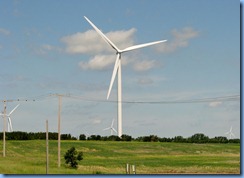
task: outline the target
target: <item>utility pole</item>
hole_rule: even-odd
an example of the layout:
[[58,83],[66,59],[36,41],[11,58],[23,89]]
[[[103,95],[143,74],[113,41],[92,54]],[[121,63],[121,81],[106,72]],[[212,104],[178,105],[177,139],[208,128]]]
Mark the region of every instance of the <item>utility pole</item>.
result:
[[8,102],[12,102],[15,100],[8,100],[4,99],[6,100],[2,100],[0,101],[4,103],[4,111],[3,116],[4,120],[3,127],[3,157],[7,156],[6,155],[6,103]]
[[4,101],[4,117],[3,132],[3,157],[5,157],[5,153],[6,141],[4,140],[6,140],[5,136],[6,138],[5,134],[6,128],[6,101]]
[[46,120],[46,174],[48,174],[49,162],[49,151],[48,136],[48,120]]
[[60,159],[60,143],[61,139],[60,130],[60,126],[61,114],[62,100],[62,96],[64,96],[59,94],[57,95],[59,100],[58,116],[58,166],[59,168],[61,164]]

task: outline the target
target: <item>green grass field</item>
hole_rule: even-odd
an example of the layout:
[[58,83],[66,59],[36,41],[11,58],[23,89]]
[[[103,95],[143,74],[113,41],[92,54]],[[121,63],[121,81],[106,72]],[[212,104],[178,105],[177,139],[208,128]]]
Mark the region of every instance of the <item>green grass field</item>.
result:
[[[94,174],[98,173],[105,174],[125,174],[125,167],[127,163],[136,165],[137,174],[240,174],[240,144],[201,144],[179,143],[145,142],[128,142],[96,141],[61,141],[61,167],[58,169],[57,162],[57,141],[49,141],[49,174]],[[0,154],[0,173],[5,174],[46,174],[46,153],[45,140],[33,140],[31,141],[6,141],[6,157],[2,157],[2,140],[0,146],[1,151]],[[66,151],[73,146],[84,153],[84,159],[79,164],[78,169],[72,169],[65,166],[63,157]]]

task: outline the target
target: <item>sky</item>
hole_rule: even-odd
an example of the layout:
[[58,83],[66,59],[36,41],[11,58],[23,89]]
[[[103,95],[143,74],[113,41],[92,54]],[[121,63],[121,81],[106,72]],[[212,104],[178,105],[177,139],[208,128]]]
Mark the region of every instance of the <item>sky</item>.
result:
[[[114,127],[117,131],[117,97],[117,85],[115,81],[109,100],[106,99],[116,55],[115,51],[98,35],[84,18],[85,15],[117,46],[122,49],[133,45],[160,40],[168,40],[164,43],[122,54],[122,86],[123,114],[123,133],[134,137],[150,135],[157,135],[161,137],[171,137],[178,136],[189,137],[197,133],[203,133],[211,138],[217,136],[225,136],[232,126],[235,137],[240,139],[240,82],[240,1],[234,0],[208,0],[204,1],[188,0],[140,0],[132,1],[128,0],[118,1],[105,0],[97,1],[93,0],[51,1],[12,0],[0,2],[0,100],[15,100],[7,103],[7,114],[18,104],[21,104],[11,115],[13,130],[30,132],[45,131],[45,121],[49,120],[49,131],[57,133],[58,105],[58,97],[51,95],[56,93],[65,95],[62,99],[61,124],[61,133],[69,133],[76,137],[82,134],[110,135],[110,131],[102,131],[109,126],[114,118]],[[237,95],[237,99],[230,101],[222,98]],[[194,100],[200,100],[210,98],[209,102],[190,102]],[[3,128],[3,122],[0,122],[0,128]],[[188,101],[180,103],[176,101]],[[3,102],[1,108],[3,112]]]

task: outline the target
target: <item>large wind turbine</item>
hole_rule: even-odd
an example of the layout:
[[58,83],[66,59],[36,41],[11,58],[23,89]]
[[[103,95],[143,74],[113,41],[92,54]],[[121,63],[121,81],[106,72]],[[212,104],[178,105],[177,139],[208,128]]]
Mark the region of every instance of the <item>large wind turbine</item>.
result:
[[231,139],[235,137],[234,133],[232,131],[232,127],[231,125],[230,131],[226,132],[227,133],[224,133],[229,135],[229,139]]
[[[8,132],[12,132],[13,131],[12,124],[10,116],[18,107],[20,104],[19,104],[8,114],[6,114],[6,116],[8,119]],[[2,113],[0,113],[0,116],[1,114],[3,118],[4,116],[4,114]]]
[[105,131],[106,130],[110,130],[111,131],[111,135],[113,135],[113,131],[117,133],[117,131],[113,128],[114,120],[115,119],[113,119],[110,127],[103,129]]
[[122,53],[137,49],[153,45],[157,44],[168,41],[166,40],[158,41],[142,44],[129,47],[126,48],[122,50],[120,49],[102,33],[102,31],[97,28],[88,18],[84,16],[84,17],[89,23],[103,39],[105,41],[116,51],[116,55],[117,55],[113,71],[111,79],[107,96],[107,100],[108,100],[117,72],[118,74],[117,78],[118,84],[118,125],[118,136],[121,137],[122,135],[122,93],[121,74],[121,57]]

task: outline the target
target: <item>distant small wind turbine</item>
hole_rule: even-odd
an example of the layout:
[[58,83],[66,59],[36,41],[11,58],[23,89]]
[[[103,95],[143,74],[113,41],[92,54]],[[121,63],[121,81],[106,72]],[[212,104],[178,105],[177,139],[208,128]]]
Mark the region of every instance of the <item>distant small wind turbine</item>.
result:
[[228,132],[224,133],[228,135],[229,135],[229,139],[231,139],[235,137],[234,133],[232,131],[232,125],[230,129]]
[[164,40],[147,43],[138,45],[133,45],[135,46],[128,47],[122,50],[118,48],[115,44],[102,33],[102,31],[97,28],[88,18],[84,16],[84,17],[88,22],[96,31],[102,38],[105,41],[116,51],[117,58],[116,59],[113,71],[107,96],[107,101],[108,99],[117,73],[118,73],[117,77],[118,85],[118,124],[118,136],[121,137],[122,135],[122,86],[121,67],[121,57],[122,53],[137,49],[153,45],[165,42],[168,40]]
[[[12,132],[13,131],[12,124],[10,116],[18,107],[20,104],[18,104],[9,114],[5,114],[5,115],[8,119],[8,132]],[[4,113],[0,113],[1,116],[4,117]]]
[[117,131],[113,128],[114,120],[115,119],[113,119],[110,127],[103,129],[105,132],[105,130],[109,130],[110,128],[111,134],[112,135],[113,135],[113,131],[117,133]]

